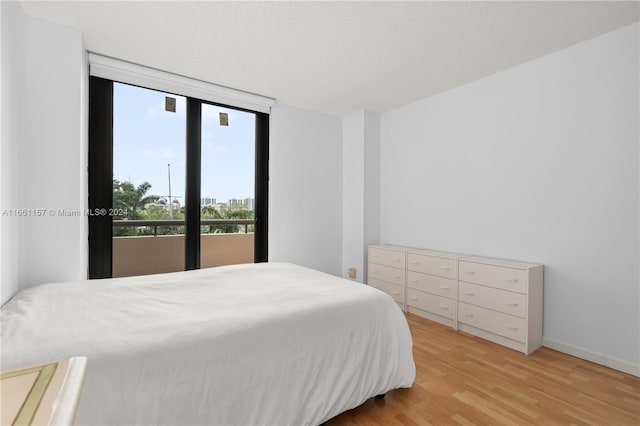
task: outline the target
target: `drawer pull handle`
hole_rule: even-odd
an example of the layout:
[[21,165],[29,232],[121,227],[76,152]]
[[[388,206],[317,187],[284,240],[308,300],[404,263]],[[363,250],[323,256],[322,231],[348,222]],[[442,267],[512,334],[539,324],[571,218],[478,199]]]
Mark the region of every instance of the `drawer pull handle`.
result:
[[449,308],[449,306],[445,305],[440,305],[440,308],[446,310],[450,309]]
[[507,329],[512,330],[518,330],[518,327],[514,326],[506,326]]
[[473,271],[465,271],[465,274],[472,275],[476,273]]
[[474,317],[474,314],[465,314],[466,317]]
[[469,296],[473,296],[476,294],[472,292],[464,292],[465,295]]
[[449,288],[449,286],[443,285],[441,285],[440,288],[444,290],[448,290]]
[[400,259],[396,259],[398,258],[394,259],[395,262],[400,262]]
[[517,302],[509,302],[508,300],[504,302],[507,303],[505,304],[512,306],[519,306],[519,303]]
[[417,301],[419,299],[416,297],[411,297],[411,300]]
[[418,283],[418,280],[416,279],[411,279],[411,282],[414,283]]
[[418,265],[420,263],[417,261],[411,261],[410,263],[414,265]]
[[400,278],[400,276],[398,275],[394,275],[394,278]]
[[375,258],[379,256],[377,254],[373,254],[373,255],[371,256]]
[[507,281],[511,283],[515,283],[519,282],[519,280],[515,278],[508,278]]
[[443,270],[450,270],[450,267],[446,266],[441,266],[440,269]]
[[394,292],[395,295],[400,295],[400,292]]

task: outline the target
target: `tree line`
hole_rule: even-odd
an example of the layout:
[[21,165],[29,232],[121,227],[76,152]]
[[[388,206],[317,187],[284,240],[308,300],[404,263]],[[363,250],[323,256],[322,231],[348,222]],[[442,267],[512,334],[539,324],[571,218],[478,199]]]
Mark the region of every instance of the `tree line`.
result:
[[[172,219],[178,221],[185,219],[185,207],[177,209],[167,205],[167,201],[163,197],[156,195],[147,195],[152,186],[148,181],[136,186],[131,181],[121,181],[113,179],[113,211],[118,214],[113,216],[113,221],[136,220],[167,220]],[[201,210],[201,219],[254,219],[254,211],[242,206],[223,206],[219,208],[212,206],[203,206]],[[152,235],[173,235],[184,234],[184,226],[180,225],[158,226],[154,232],[154,226],[126,227],[113,227],[113,236],[129,236]],[[228,233],[237,233],[244,232],[245,225],[224,224],[226,225],[201,225],[201,234]],[[254,225],[249,225],[247,232],[254,232]]]

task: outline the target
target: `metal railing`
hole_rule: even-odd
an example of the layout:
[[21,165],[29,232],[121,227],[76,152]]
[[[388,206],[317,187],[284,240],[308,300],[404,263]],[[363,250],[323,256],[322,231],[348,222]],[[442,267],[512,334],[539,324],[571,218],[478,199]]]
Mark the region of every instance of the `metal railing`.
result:
[[[183,220],[113,220],[113,227],[123,227],[127,228],[136,227],[153,227],[153,237],[157,236],[157,228],[160,226],[185,226],[186,222]],[[255,225],[255,219],[201,219],[200,224],[202,226],[219,225],[217,226],[230,225],[244,225],[244,233],[248,233],[248,225]]]

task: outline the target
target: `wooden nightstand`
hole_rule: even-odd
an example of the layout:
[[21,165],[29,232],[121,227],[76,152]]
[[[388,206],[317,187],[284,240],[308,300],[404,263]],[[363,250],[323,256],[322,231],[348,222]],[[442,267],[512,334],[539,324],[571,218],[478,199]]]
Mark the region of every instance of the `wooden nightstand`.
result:
[[75,357],[69,359],[45,364],[23,367],[0,372],[0,399],[1,403],[0,424],[5,425],[73,425],[85,372],[87,359],[83,357]]

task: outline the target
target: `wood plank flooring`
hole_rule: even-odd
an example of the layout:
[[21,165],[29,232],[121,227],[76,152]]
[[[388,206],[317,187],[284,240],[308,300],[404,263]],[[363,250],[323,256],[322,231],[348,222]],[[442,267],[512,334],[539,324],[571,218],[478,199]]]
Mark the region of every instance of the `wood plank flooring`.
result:
[[372,398],[359,407],[344,413],[325,423],[332,426],[349,425],[539,425],[586,425],[609,426],[640,425],[640,378],[595,364],[544,347],[528,356],[462,332],[456,332],[451,329],[412,314],[406,314],[412,332],[417,373],[416,381],[411,389],[400,389],[389,392],[383,400]]

